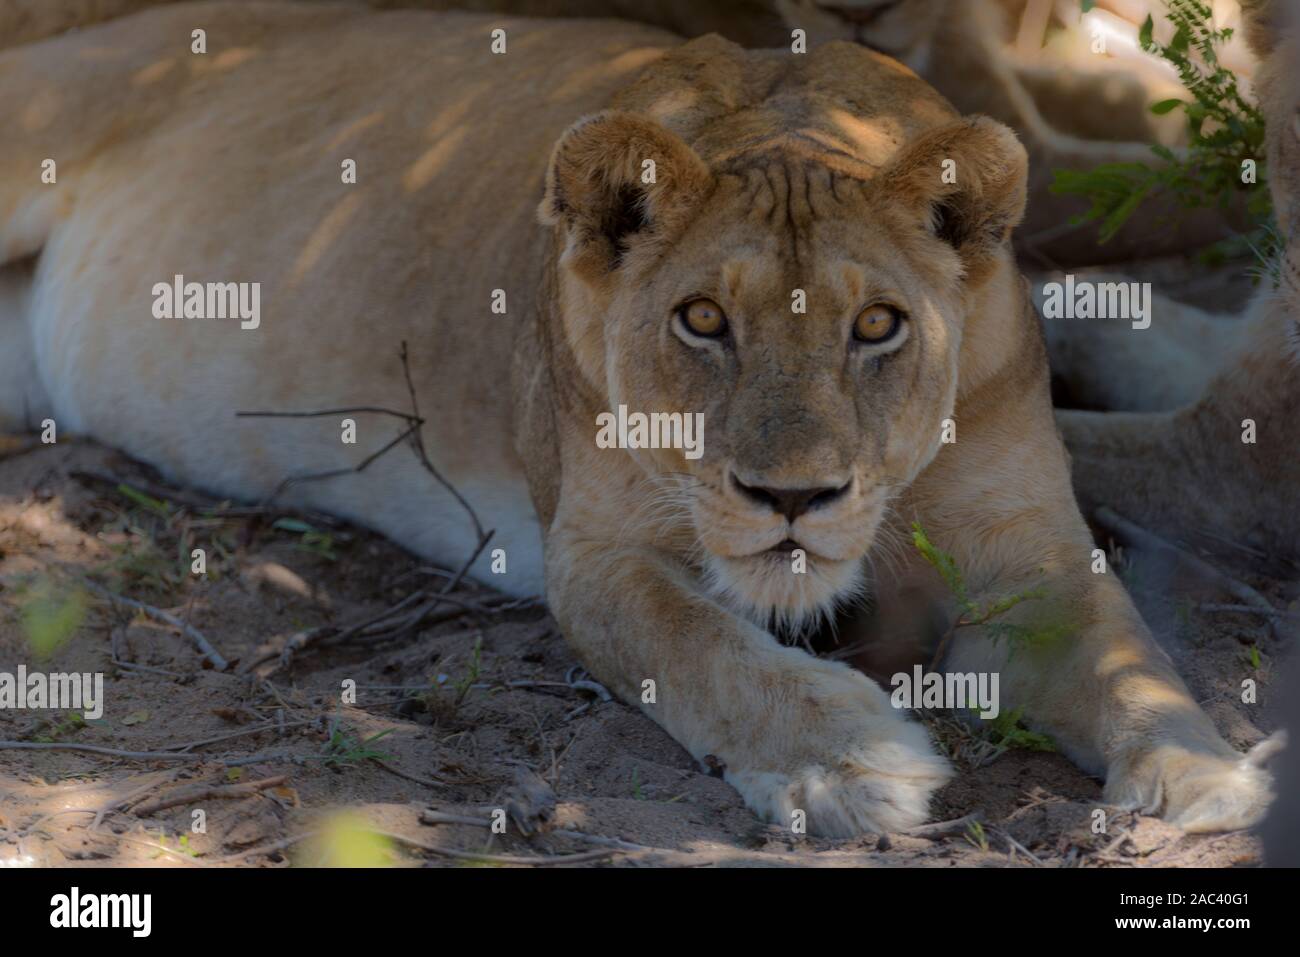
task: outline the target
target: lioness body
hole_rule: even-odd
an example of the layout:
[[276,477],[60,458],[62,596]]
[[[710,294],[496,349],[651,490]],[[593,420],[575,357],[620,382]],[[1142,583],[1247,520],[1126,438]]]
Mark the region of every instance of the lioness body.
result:
[[[65,432],[102,436],[185,481],[255,499],[269,497],[283,479],[355,464],[400,432],[403,422],[381,415],[358,415],[358,442],[344,446],[338,417],[320,421],[238,420],[235,410],[301,410],[348,406],[409,407],[398,351],[407,340],[433,447],[445,476],[498,526],[493,546],[507,549],[510,573],[494,582],[519,594],[541,594],[541,543],[519,460],[512,449],[510,360],[525,319],[536,312],[544,255],[531,196],[541,195],[547,150],[574,118],[600,108],[638,69],[679,40],[649,27],[539,23],[518,43],[543,54],[490,58],[488,26],[468,16],[446,15],[432,31],[424,13],[377,16],[346,8],[232,10],[209,6],[160,10],[64,40],[56,52],[19,51],[0,64],[7,114],[25,135],[5,138],[0,206],[11,211],[0,236],[5,261],[44,248],[31,306],[36,365],[16,350],[5,350],[6,381],[28,380],[30,397],[10,407],[32,425],[51,413]],[[391,454],[360,476],[294,488],[295,500],[367,523],[422,554],[453,563],[473,546],[474,527],[415,461]],[[180,274],[188,281],[261,282],[262,324],[242,330],[238,319],[162,321],[153,316],[150,286]],[[187,38],[197,10],[215,46],[207,60],[190,54]],[[158,413],[176,402],[201,415],[204,428],[176,431],[180,418]],[[58,184],[32,190],[46,156],[57,157]],[[321,42],[345,33],[329,72],[319,70]],[[480,69],[490,82],[465,81],[472,30]],[[520,201],[502,205],[498,182],[511,182]],[[344,184],[341,163],[356,160],[357,184]],[[506,290],[506,314],[492,312],[493,289]],[[98,100],[95,86],[120,89],[121,100]],[[262,92],[274,84],[276,109],[268,117]],[[194,117],[207,117],[210,135],[194,136]],[[231,209],[243,210],[242,225],[232,230]],[[4,335],[19,335],[11,315]]]
[[[1221,739],[1153,643],[1113,575],[1096,575],[1048,402],[1045,349],[1008,241],[1025,202],[1025,154],[1009,131],[988,120],[961,120],[941,97],[899,64],[851,44],[829,44],[803,58],[619,24],[209,5],[165,10],[0,56],[0,261],[39,256],[32,280],[17,279],[0,306],[9,423],[44,419],[122,447],[185,481],[256,500],[288,477],[360,465],[403,425],[382,413],[345,412],[314,419],[236,419],[235,411],[410,408],[397,347],[408,341],[425,443],[437,465],[495,531],[508,571],[494,576],[485,555],[474,573],[514,593],[544,592],[568,639],[596,675],[670,731],[695,756],[715,755],[752,808],[783,824],[804,810],[810,829],[831,835],[910,826],[926,818],[928,796],[950,773],[924,733],[859,672],[782,645],[764,625],[806,626],[864,590],[869,565],[916,520],[957,560],[975,597],[1043,587],[1052,601],[1018,605],[1008,621],[1066,624],[1068,638],[1019,656],[975,628],[948,649],[951,668],[1001,672],[1002,709],[1019,708],[1081,764],[1107,776],[1107,796],[1201,829],[1244,826],[1262,813],[1269,783]],[[398,448],[356,475],[290,486],[286,498],[360,520],[433,559],[456,565],[475,544],[467,515],[416,461]],[[704,454],[597,446],[597,417],[623,403],[636,410],[703,414]],[[192,282],[261,282],[261,321],[159,318],[155,290],[179,275]],[[899,555],[873,582],[883,614],[954,615],[951,596],[916,556]],[[894,316],[887,338],[861,339],[855,318],[871,303]],[[728,321],[717,334],[687,326],[685,303],[705,301]],[[195,19],[205,22],[209,53],[188,52]],[[807,570],[795,572],[784,540],[806,553]],[[43,159],[57,158],[57,183],[41,182]],[[492,53],[494,27],[505,27],[508,53]],[[343,442],[344,417],[356,419],[358,443]]]

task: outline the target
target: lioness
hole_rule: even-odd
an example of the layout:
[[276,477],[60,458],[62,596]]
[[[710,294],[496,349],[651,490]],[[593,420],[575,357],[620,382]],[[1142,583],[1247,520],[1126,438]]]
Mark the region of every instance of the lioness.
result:
[[[1110,243],[1098,245],[1094,226],[1070,226],[1070,219],[1088,208],[1081,198],[1051,193],[1055,169],[1085,170],[1106,162],[1152,163],[1148,142],[1164,137],[1147,106],[1157,98],[1120,68],[1105,77],[1059,68],[1021,69],[1007,56],[1007,14],[998,0],[351,0],[376,7],[474,11],[521,16],[619,17],[666,28],[689,38],[715,32],[749,47],[791,48],[793,30],[801,31],[808,46],[835,40],[857,41],[906,63],[944,94],[960,112],[985,114],[1011,126],[1025,143],[1031,160],[1028,211],[1020,235],[1037,260],[1073,265],[1164,255],[1201,247],[1228,235],[1228,225],[1221,210],[1181,211],[1167,203],[1151,204],[1156,214],[1132,219]],[[18,7],[7,15],[0,9],[0,46],[41,37],[74,24],[88,25],[125,12],[174,0],[17,0]],[[1052,119],[1046,118],[1038,100],[1051,107]]]
[[[1245,543],[1271,556],[1300,557],[1300,335],[1300,104],[1300,11],[1282,0],[1255,0],[1245,6],[1248,39],[1262,61],[1256,87],[1267,122],[1268,175],[1279,232],[1285,243],[1276,268],[1241,320],[1215,316],[1168,301],[1155,310],[1150,329],[1066,320],[1050,323],[1054,370],[1073,387],[1078,399],[1108,412],[1062,411],[1060,421],[1072,458],[1076,488],[1086,504],[1104,504],[1166,533]],[[1180,481],[1167,480],[1176,471]]]
[[[1026,156],[1012,131],[986,118],[964,119],[905,66],[854,44],[828,43],[803,57],[610,22],[506,20],[469,15],[203,4],[163,9],[0,55],[0,260],[37,259],[32,279],[15,278],[0,308],[0,380],[12,383],[0,413],[12,424],[49,419],[127,450],[181,480],[253,500],[274,492],[283,477],[353,467],[393,438],[400,422],[356,412],[361,441],[342,443],[337,419],[237,419],[236,410],[409,407],[397,347],[409,341],[425,444],[440,470],[493,529],[510,571],[495,577],[485,554],[473,572],[516,595],[542,591],[573,647],[594,673],[701,759],[711,755],[754,811],[787,826],[798,809],[821,835],[907,828],[927,818],[929,796],[951,773],[925,733],[860,672],[780,643],[771,629],[804,627],[871,586],[883,605],[953,618],[953,598],[919,557],[884,553],[914,520],[956,561],[974,598],[1040,587],[1045,599],[1021,602],[998,622],[1065,626],[1054,642],[1021,649],[976,626],[948,644],[949,669],[1000,672],[1002,698],[1106,783],[1106,798],[1201,830],[1240,827],[1258,819],[1269,798],[1269,777],[1221,738],[1151,638],[1114,575],[1091,572],[1092,541],[1070,494],[1068,465],[1051,414],[1043,337],[1009,246],[1025,202]],[[290,501],[359,520],[437,562],[459,563],[477,541],[465,512],[413,457],[386,455],[359,474],[289,487]],[[601,419],[622,410],[704,415],[703,449],[600,447]],[[189,283],[241,283],[258,318],[165,318],[171,288]],[[208,53],[191,54],[191,30],[203,26]]]

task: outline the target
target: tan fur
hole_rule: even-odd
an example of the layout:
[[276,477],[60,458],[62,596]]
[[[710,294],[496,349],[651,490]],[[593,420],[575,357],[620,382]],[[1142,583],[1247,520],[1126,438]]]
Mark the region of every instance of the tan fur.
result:
[[5,0],[0,5],[0,49],[49,38],[70,29],[83,28],[160,3],[167,0]]
[[[1019,708],[1084,766],[1106,777],[1107,798],[1200,829],[1243,827],[1263,813],[1269,781],[1222,740],[1154,644],[1114,576],[1090,573],[1091,540],[1071,496],[1067,463],[1050,411],[1043,339],[1009,246],[1025,200],[1026,156],[1011,131],[987,119],[964,119],[904,66],[852,44],[828,43],[806,56],[747,51],[714,36],[691,42],[635,25],[307,8],[201,6],[163,10],[0,55],[0,116],[13,119],[0,147],[0,246],[7,258],[40,257],[18,316],[31,332],[35,378],[61,428],[88,433],[154,463],[173,477],[248,499],[267,495],[283,476],[355,465],[395,434],[394,421],[359,414],[360,443],[342,445],[336,420],[236,420],[235,410],[407,405],[396,348],[408,340],[430,454],[495,531],[510,573],[494,577],[485,558],[473,573],[516,594],[542,590],[572,646],[600,679],[663,726],[697,758],[713,755],[754,810],[787,826],[802,809],[813,832],[835,835],[909,827],[927,818],[929,796],[951,773],[924,733],[860,672],[780,644],[767,625],[806,626],[870,584],[882,596],[910,595],[915,616],[952,617],[952,598],[914,553],[887,554],[914,519],[958,560],[977,596],[1043,586],[1052,600],[1024,603],[1013,615],[1068,623],[1069,637],[1043,651],[1016,655],[975,629],[951,645],[948,667],[1000,671],[1003,709]],[[360,520],[435,561],[459,563],[474,543],[466,518],[411,457],[392,453],[360,475],[291,488],[290,500]],[[149,290],[177,272],[196,280],[262,282],[263,325],[153,318]],[[622,403],[633,410],[704,413],[704,455],[596,447],[596,416]],[[884,346],[851,342],[854,315],[882,299],[906,312],[901,334]],[[703,294],[727,310],[729,339],[696,340],[673,315],[683,300]],[[756,488],[836,490],[821,506],[788,519],[738,489],[737,478]],[[808,553],[805,576],[771,548],[790,536]],[[188,53],[188,29],[201,18],[210,36],[206,60]],[[492,56],[488,30],[504,24],[511,52]],[[39,183],[44,156],[60,157],[58,186]],[[340,161],[357,159],[359,183],[340,184]],[[508,293],[507,315],[489,311],[494,288]],[[957,421],[957,444],[940,444],[943,419]],[[793,290],[806,294],[806,315],[791,311]]]
[[[1247,9],[1249,34],[1257,51],[1266,58],[1257,84],[1268,127],[1268,171],[1280,233],[1289,241],[1280,257],[1277,288],[1269,281],[1241,319],[1214,318],[1168,303],[1156,313],[1148,330],[1131,330],[1126,324],[1100,330],[1083,321],[1059,321],[1054,334],[1054,365],[1091,405],[1123,410],[1151,409],[1132,393],[1169,398],[1161,412],[1063,412],[1059,418],[1073,458],[1075,487],[1085,505],[1103,504],[1162,531],[1192,540],[1244,542],[1276,557],[1300,557],[1300,287],[1300,244],[1295,237],[1300,199],[1300,29],[1280,26],[1285,5],[1260,2]],[[1247,419],[1255,422],[1256,443],[1242,442]]]
[[[1153,200],[1106,245],[1097,245],[1095,225],[1069,227],[1069,218],[1086,210],[1088,204],[1077,197],[1054,195],[1050,190],[1054,169],[1084,170],[1106,162],[1153,162],[1147,142],[1165,140],[1148,108],[1153,96],[1121,72],[1100,77],[1051,67],[1019,68],[1007,52],[1005,12],[995,0],[700,0],[368,0],[372,6],[498,12],[524,16],[619,17],[660,26],[692,38],[715,31],[748,47],[790,47],[792,29],[804,29],[809,45],[836,40],[858,41],[905,62],[951,100],[959,112],[986,114],[1018,131],[1030,154],[1030,206],[1019,238],[1037,260],[1073,265],[1158,256],[1202,247],[1228,235],[1229,223],[1221,210],[1187,211],[1163,200]],[[90,23],[104,18],[106,9],[129,9],[170,0],[42,0],[41,19],[33,11],[17,31],[25,40],[44,35],[34,24],[65,24],[79,14]]]

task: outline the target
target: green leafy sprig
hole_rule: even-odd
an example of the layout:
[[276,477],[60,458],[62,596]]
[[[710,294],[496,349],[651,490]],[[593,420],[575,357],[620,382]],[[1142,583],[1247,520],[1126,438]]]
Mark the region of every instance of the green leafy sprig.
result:
[[[1230,207],[1237,196],[1246,193],[1246,208],[1253,225],[1248,235],[1211,246],[1201,257],[1211,262],[1253,251],[1263,262],[1272,259],[1276,238],[1269,226],[1272,210],[1271,197],[1264,187],[1265,123],[1261,110],[1241,93],[1236,75],[1219,62],[1218,49],[1232,39],[1232,28],[1215,28],[1209,3],[1198,0],[1170,0],[1166,16],[1175,29],[1168,44],[1154,39],[1154,19],[1149,15],[1138,33],[1142,49],[1173,65],[1189,98],[1162,99],[1150,108],[1158,116],[1182,109],[1187,122],[1189,146],[1179,153],[1160,145],[1152,146],[1153,163],[1106,163],[1089,170],[1054,170],[1053,193],[1084,196],[1092,205],[1075,222],[1099,222],[1099,244],[1110,241],[1148,200],[1161,195],[1171,196],[1184,208]],[[1256,185],[1243,183],[1243,165],[1248,159],[1256,163]]]

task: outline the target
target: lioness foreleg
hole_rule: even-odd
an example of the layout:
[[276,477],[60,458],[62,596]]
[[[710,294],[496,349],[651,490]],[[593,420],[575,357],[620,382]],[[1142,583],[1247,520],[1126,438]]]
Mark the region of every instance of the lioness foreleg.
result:
[[[1170,659],[1157,645],[1112,570],[1105,568],[1071,498],[1067,461],[1047,423],[1035,415],[1030,431],[1045,430],[1031,442],[999,447],[992,435],[968,442],[964,455],[985,454],[998,447],[999,469],[984,468],[985,480],[928,487],[920,517],[938,546],[951,552],[967,583],[972,602],[982,608],[1010,595],[1031,596],[984,625],[956,629],[941,667],[944,671],[998,673],[1001,711],[1019,710],[1028,724],[1051,735],[1061,749],[1085,769],[1104,775],[1107,802],[1158,814],[1190,830],[1224,830],[1249,826],[1261,817],[1271,796],[1269,776],[1224,741],[1179,677]],[[969,477],[977,473],[958,454],[949,459]]]
[[1224,741],[1157,646],[1115,579],[1091,581],[1062,569],[1046,576],[1047,593],[1065,596],[1055,603],[1048,597],[1048,614],[1037,623],[1048,637],[1056,624],[1064,627],[1065,635],[1044,638],[1042,647],[974,634],[957,639],[949,659],[951,671],[994,670],[1000,673],[1001,709],[1018,709],[1032,726],[1048,731],[1061,749],[1083,768],[1105,774],[1105,799],[1115,805],[1160,815],[1190,830],[1225,830],[1249,826],[1262,816],[1270,796],[1268,776]]
[[778,643],[770,634],[726,610],[695,588],[686,571],[655,552],[586,539],[553,529],[547,544],[548,599],[571,644],[595,675],[657,722],[698,759],[711,755],[725,766],[725,776],[752,809],[773,823],[830,837],[908,828],[927,820],[930,794],[950,776],[949,766],[934,750],[925,730],[893,709],[886,694],[866,677],[843,664],[823,660]]

